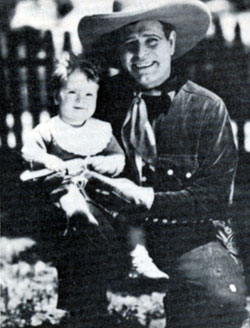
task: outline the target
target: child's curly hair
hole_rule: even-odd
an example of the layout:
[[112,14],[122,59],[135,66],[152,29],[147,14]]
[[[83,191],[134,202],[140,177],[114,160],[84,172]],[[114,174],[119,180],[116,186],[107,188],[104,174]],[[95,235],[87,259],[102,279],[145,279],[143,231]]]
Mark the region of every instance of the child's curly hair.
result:
[[90,61],[85,59],[82,55],[75,55],[72,53],[64,52],[60,58],[55,60],[55,64],[51,82],[51,87],[54,94],[57,94],[60,90],[65,82],[67,81],[69,76],[76,70],[78,70],[84,74],[85,74],[88,79],[98,84],[100,79],[100,73],[97,65]]

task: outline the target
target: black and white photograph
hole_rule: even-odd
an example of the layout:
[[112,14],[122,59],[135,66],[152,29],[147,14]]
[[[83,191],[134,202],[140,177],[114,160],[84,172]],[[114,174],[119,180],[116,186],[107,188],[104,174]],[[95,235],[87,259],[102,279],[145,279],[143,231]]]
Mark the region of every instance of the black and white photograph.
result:
[[0,310],[0,328],[250,328],[250,0],[0,0],[0,158],[1,163]]

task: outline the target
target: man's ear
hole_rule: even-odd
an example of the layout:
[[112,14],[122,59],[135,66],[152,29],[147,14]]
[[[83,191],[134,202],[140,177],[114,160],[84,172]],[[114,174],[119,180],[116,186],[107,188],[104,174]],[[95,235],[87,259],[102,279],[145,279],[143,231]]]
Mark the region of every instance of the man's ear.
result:
[[169,36],[168,40],[169,39],[170,44],[171,56],[173,56],[175,52],[176,42],[176,38],[177,36],[175,31],[174,30],[170,32]]
[[59,93],[57,92],[55,92],[53,96],[54,103],[55,105],[59,105]]

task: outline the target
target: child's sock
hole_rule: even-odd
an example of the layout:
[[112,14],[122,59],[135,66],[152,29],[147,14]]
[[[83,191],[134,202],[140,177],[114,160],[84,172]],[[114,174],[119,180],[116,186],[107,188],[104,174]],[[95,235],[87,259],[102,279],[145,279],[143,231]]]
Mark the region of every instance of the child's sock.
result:
[[145,233],[142,227],[129,227],[128,240],[129,245],[132,250],[130,253],[132,265],[132,267],[129,273],[129,278],[136,278],[141,277],[152,279],[159,279],[163,278],[167,279],[170,277],[162,271],[155,265],[146,248],[146,240]]
[[169,279],[169,276],[158,268],[154,263],[147,250],[144,245],[140,245],[138,244],[134,250],[130,253],[132,265],[132,267],[129,273],[129,277],[131,278],[135,278],[142,277],[140,278],[159,279]]

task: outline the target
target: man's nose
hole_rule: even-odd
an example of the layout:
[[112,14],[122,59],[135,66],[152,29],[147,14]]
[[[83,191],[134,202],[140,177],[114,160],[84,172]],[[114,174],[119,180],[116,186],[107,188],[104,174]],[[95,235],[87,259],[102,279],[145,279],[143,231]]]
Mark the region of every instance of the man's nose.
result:
[[138,42],[136,48],[135,52],[135,56],[139,59],[144,59],[144,58],[146,55],[148,51],[148,50],[145,44],[143,43]]

